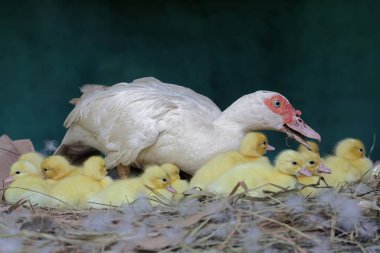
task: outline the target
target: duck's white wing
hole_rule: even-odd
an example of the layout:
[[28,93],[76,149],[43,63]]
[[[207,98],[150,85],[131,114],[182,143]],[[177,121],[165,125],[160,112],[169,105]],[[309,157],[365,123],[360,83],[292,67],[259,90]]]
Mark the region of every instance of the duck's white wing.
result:
[[81,90],[82,94],[83,95],[79,98],[74,98],[70,100],[70,103],[74,105],[77,105],[81,99],[83,99],[88,96],[93,94],[93,93],[98,91],[101,90],[105,90],[109,87],[107,86],[95,84],[87,84],[83,86],[82,86],[80,90]]
[[[180,122],[194,122],[195,126],[199,124],[209,124],[221,114],[220,110],[210,99],[187,88],[175,85],[163,83],[153,78],[136,79],[131,83],[121,83],[103,90],[98,90],[82,98],[66,119],[65,124],[69,129],[62,143],[64,145],[79,143],[93,147],[107,154],[107,162],[108,168],[122,162],[128,164],[134,161],[142,150],[154,144],[161,133],[165,131],[176,131],[175,127],[183,127]],[[179,133],[184,129],[178,129]]]

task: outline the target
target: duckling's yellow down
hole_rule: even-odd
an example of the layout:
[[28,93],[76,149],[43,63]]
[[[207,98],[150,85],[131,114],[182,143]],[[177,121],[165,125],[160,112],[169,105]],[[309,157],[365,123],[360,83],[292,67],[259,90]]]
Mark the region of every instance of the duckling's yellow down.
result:
[[147,196],[152,193],[152,190],[166,189],[170,189],[172,188],[169,176],[165,170],[159,166],[155,165],[146,168],[143,174],[139,177],[135,178],[118,180],[113,182],[105,188],[91,197],[89,199],[89,206],[96,208],[101,208],[106,205],[119,206],[125,204],[131,203],[136,200],[140,196]]
[[369,171],[373,165],[372,161],[365,156],[365,149],[364,145],[361,141],[357,139],[348,138],[343,140],[338,143],[335,149],[335,155],[325,158],[324,164],[333,171],[330,175],[325,175],[324,177],[328,184],[333,187],[338,188],[345,185],[345,183],[350,183],[357,182],[361,180],[367,180],[370,176],[371,172]]
[[[228,194],[239,181],[244,181],[249,189],[254,189],[254,191],[250,192],[250,195],[255,196],[263,196],[263,191],[269,191],[276,192],[282,189],[278,187],[290,189],[294,187],[297,181],[295,176],[301,173],[311,173],[302,167],[304,163],[304,157],[297,152],[292,150],[287,150],[280,153],[277,157],[275,163],[275,167],[267,163],[248,163],[236,166],[225,173],[206,188],[211,192],[221,194]],[[244,190],[240,188],[237,192],[241,192]]]
[[49,202],[49,197],[46,196],[49,191],[51,186],[44,180],[41,172],[39,168],[36,168],[34,164],[28,161],[24,160],[20,160],[13,164],[10,170],[10,175],[6,180],[11,183],[5,192],[5,199],[10,202],[16,202],[22,198],[28,199],[33,204],[37,204],[41,206],[45,206]]
[[196,172],[190,182],[189,188],[198,187],[203,189],[213,181],[227,171],[237,165],[249,162],[258,161],[269,164],[269,160],[265,157],[261,157],[268,151],[274,149],[268,143],[267,137],[264,134],[256,132],[251,132],[246,135],[242,140],[240,146],[239,152],[235,151],[225,152],[218,155],[208,161],[198,170]]

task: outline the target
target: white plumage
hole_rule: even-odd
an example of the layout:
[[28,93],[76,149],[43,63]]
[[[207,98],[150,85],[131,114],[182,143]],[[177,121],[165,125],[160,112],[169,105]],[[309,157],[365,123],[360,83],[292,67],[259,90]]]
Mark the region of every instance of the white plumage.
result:
[[[80,154],[82,147],[90,146],[106,154],[107,168],[120,164],[127,165],[134,163],[140,166],[151,164],[174,163],[186,172],[192,174],[208,159],[218,153],[237,149],[244,134],[251,130],[270,129],[286,132],[295,138],[299,135],[295,132],[289,132],[289,127],[307,136],[318,139],[319,135],[300,120],[292,106],[286,115],[272,112],[264,103],[264,99],[269,99],[274,96],[283,96],[274,92],[259,91],[242,97],[223,112],[208,98],[184,87],[163,83],[154,78],[142,78],[129,83],[120,83],[106,88],[98,89],[88,92],[76,101],[76,106],[68,116],[64,125],[69,128],[57,153],[62,154],[69,148]],[[293,127],[289,125],[285,130],[285,116],[294,118]],[[301,126],[298,130],[296,125]]]

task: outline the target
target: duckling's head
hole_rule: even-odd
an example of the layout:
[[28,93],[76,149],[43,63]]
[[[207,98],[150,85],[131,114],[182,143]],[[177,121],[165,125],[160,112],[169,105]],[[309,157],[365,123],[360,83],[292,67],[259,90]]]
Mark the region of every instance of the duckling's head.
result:
[[335,149],[335,155],[350,160],[354,160],[359,159],[365,156],[365,147],[362,141],[358,139],[348,138],[343,140],[338,143]]
[[171,182],[173,182],[179,180],[180,180],[180,169],[175,165],[170,163],[166,163],[166,164],[161,165],[161,169],[162,168],[165,170],[169,177]]
[[268,141],[267,136],[261,133],[256,132],[253,132],[246,134],[242,140],[240,146],[240,153],[246,156],[249,156],[260,157],[266,154],[266,152],[270,150],[274,150],[275,148],[268,144]]
[[304,167],[303,166],[305,162],[304,158],[300,153],[293,150],[286,150],[282,152],[276,157],[275,164],[276,169],[285,174],[297,176],[297,175],[312,176],[312,174],[309,170]]
[[304,159],[304,167],[308,170],[313,174],[319,175],[321,173],[331,174],[331,170],[325,166],[322,162],[319,154],[317,153],[312,152],[308,151],[304,151],[306,152],[300,153],[303,155]]
[[67,159],[65,157],[57,155],[53,155],[48,157],[42,161],[41,166],[42,173],[44,174],[45,178],[50,179],[59,179],[63,177],[71,171],[71,166]]
[[40,170],[34,166],[34,164],[28,161],[17,161],[12,165],[10,170],[10,174],[4,181],[5,183],[9,183],[13,181],[18,178],[21,178],[27,176],[34,175],[38,175],[42,177],[42,174]]
[[161,166],[155,165],[146,168],[141,178],[141,179],[143,183],[151,188],[156,190],[161,189],[166,189],[171,192],[176,193],[176,191],[171,185],[171,181],[169,176],[165,169],[164,170]]
[[92,175],[91,176],[96,178],[100,180],[100,179],[104,178],[107,174],[106,163],[103,157],[99,156],[92,156],[85,161],[83,165],[84,170],[85,174],[87,172]]
[[302,153],[309,152],[320,153],[319,147],[317,143],[311,141],[307,141],[308,145],[310,146],[311,150],[307,149],[304,145],[300,145],[298,149],[298,152]]
[[42,162],[44,158],[43,157],[42,155],[36,152],[29,152],[22,154],[19,158],[19,160],[24,160],[29,161],[35,164],[35,166],[39,166]]

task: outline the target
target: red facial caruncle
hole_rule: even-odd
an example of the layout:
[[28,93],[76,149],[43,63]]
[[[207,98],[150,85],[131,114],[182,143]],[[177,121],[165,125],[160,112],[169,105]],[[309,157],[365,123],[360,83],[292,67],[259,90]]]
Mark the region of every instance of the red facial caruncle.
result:
[[298,110],[295,110],[293,106],[290,104],[286,98],[279,94],[276,94],[264,100],[265,105],[274,113],[282,117],[282,121],[283,125],[279,130],[285,133],[292,138],[303,144],[308,148],[312,148],[308,144],[304,139],[304,137],[315,139],[319,141],[321,140],[320,135],[307,125],[300,117],[302,113]]
[[295,110],[291,104],[284,97],[280,95],[275,95],[271,97],[264,100],[264,102],[271,111],[282,116],[284,124],[290,123],[293,122],[293,121],[296,116],[300,116],[302,114],[300,110]]

